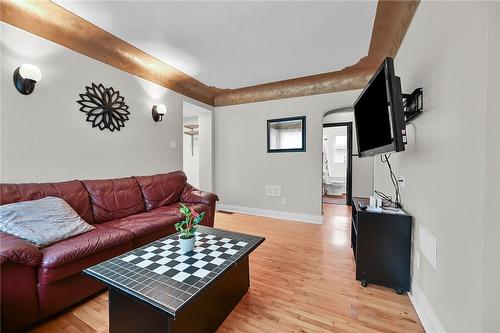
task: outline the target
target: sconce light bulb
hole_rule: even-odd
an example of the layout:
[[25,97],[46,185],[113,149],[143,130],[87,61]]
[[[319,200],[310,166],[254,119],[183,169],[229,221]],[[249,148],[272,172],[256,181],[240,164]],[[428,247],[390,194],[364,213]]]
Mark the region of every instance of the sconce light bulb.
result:
[[41,80],[42,76],[40,69],[36,66],[29,64],[22,64],[19,69],[19,73],[23,79],[27,79],[32,80],[36,82],[38,82]]
[[41,72],[39,68],[33,65],[29,64],[23,64],[15,70],[13,74],[13,80],[15,88],[23,95],[30,95],[34,90],[36,83],[40,81],[42,77]]
[[158,104],[156,109],[159,115],[163,115],[162,116],[166,114],[166,106],[163,104]]

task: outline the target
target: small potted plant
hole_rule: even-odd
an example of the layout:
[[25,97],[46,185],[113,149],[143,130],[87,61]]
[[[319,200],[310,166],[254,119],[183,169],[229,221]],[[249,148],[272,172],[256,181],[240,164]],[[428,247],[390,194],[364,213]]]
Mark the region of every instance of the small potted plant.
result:
[[194,249],[196,237],[195,238],[195,233],[197,230],[197,225],[204,219],[205,211],[199,214],[193,210],[181,203],[180,212],[185,216],[184,220],[175,224],[176,231],[181,232],[179,236],[180,248],[181,253],[186,253],[191,251]]

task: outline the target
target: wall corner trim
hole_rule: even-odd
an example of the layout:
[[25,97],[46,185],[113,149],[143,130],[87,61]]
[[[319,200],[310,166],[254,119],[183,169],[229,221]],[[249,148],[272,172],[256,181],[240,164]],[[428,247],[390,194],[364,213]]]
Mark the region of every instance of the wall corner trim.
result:
[[407,293],[415,310],[424,328],[426,333],[446,333],[446,332],[440,321],[437,316],[432,307],[426,298],[422,290],[416,281],[412,278],[411,288],[411,292]]
[[251,215],[260,216],[279,219],[290,221],[301,222],[315,224],[323,224],[323,216],[319,215],[305,214],[288,212],[273,210],[264,209],[249,207],[235,205],[223,204],[217,204],[217,210],[220,210],[233,212]]

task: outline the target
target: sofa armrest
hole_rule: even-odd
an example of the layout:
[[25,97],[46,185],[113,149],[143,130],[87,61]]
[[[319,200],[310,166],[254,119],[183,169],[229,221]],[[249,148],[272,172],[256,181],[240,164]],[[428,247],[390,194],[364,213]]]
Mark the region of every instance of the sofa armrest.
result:
[[0,232],[0,264],[3,264],[9,262],[21,264],[29,266],[38,266],[41,262],[42,258],[42,254],[40,250],[35,246],[27,242],[20,238],[11,235],[6,233]]
[[213,205],[217,201],[219,200],[216,194],[199,190],[191,185],[187,183],[181,196],[181,202],[190,203],[197,204],[195,203],[200,203],[209,205]]

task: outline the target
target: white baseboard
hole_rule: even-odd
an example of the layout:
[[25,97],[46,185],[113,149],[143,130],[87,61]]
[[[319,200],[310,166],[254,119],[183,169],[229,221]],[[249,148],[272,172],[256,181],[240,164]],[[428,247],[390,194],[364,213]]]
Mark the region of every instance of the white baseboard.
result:
[[432,307],[426,298],[418,284],[414,281],[412,281],[411,288],[411,293],[408,293],[410,299],[424,328],[426,333],[447,333],[439,320]]
[[303,214],[272,210],[255,208],[242,206],[222,204],[217,204],[217,210],[221,210],[246,214],[251,215],[261,216],[280,219],[294,221],[316,224],[323,224],[323,216],[321,215]]

